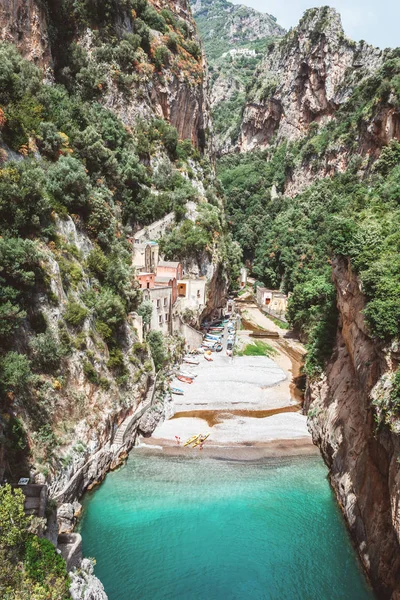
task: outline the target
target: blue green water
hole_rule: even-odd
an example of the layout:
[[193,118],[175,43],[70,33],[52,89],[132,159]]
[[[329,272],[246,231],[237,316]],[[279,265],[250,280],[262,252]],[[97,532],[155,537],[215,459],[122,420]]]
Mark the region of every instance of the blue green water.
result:
[[361,571],[340,513],[326,478],[326,468],[318,456],[274,462],[230,462],[205,458],[167,457],[143,454],[133,451],[126,465],[118,471],[110,474],[98,490],[85,496],[82,528],[84,556],[96,556],[96,573],[103,583],[110,600],[307,600],[361,600],[373,598]]

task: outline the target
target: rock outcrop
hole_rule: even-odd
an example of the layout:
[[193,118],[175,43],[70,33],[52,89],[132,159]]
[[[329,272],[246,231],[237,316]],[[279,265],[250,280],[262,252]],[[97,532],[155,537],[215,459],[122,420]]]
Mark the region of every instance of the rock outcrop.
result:
[[0,8],[0,40],[9,41],[16,45],[23,55],[30,60],[34,62],[39,66],[46,67],[50,65],[52,61],[46,16],[43,6],[38,3],[34,0],[2,0]]
[[326,123],[350,96],[356,83],[359,84],[364,77],[369,76],[381,66],[384,52],[363,42],[357,44],[346,38],[342,28],[340,16],[334,9],[324,7],[311,9],[307,11],[296,28],[290,31],[282,40],[270,45],[265,57],[255,74],[252,86],[247,97],[238,145],[242,151],[266,148],[274,140],[296,140],[306,134],[311,123]]
[[323,377],[310,383],[306,395],[306,408],[309,418],[309,427],[314,441],[319,447],[330,472],[330,481],[340,503],[365,569],[371,579],[379,598],[400,599],[400,466],[398,459],[400,452],[400,440],[398,435],[387,427],[379,427],[375,419],[376,409],[373,405],[374,390],[382,384],[382,379],[398,362],[398,355],[376,344],[369,336],[362,313],[365,303],[359,280],[345,260],[339,259],[333,265],[333,276],[337,291],[337,300],[340,318],[335,348]]
[[255,68],[259,63],[268,42],[284,35],[285,31],[272,16],[242,5],[235,5],[225,0],[199,0],[192,3],[192,10],[206,51],[211,78],[210,93],[210,102],[214,120],[214,139],[216,154],[223,154],[231,151],[234,147],[240,128],[241,111],[245,101],[246,87]]

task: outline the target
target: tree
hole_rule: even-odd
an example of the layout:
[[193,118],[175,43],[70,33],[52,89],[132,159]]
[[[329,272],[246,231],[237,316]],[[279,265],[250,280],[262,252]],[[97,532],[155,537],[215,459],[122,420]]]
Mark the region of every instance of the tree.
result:
[[57,162],[49,168],[46,187],[57,204],[64,206],[73,211],[81,209],[87,205],[90,191],[90,181],[83,165],[80,161],[70,156],[62,156]]
[[166,359],[166,354],[164,344],[164,339],[162,333],[158,331],[153,330],[149,332],[147,339],[150,347],[151,353],[155,366],[156,370],[159,370],[163,365]]
[[151,301],[145,301],[137,308],[137,313],[138,313],[140,317],[141,315],[143,320],[143,324],[147,326],[150,324],[153,310],[153,305]]

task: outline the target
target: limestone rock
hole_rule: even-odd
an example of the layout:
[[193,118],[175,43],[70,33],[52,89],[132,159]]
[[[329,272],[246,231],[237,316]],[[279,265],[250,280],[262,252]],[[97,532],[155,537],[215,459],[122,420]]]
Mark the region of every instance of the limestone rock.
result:
[[339,14],[332,8],[324,7],[311,9],[307,11],[296,28],[292,30],[280,41],[271,46],[256,73],[248,96],[243,118],[239,146],[241,150],[259,149],[267,147],[273,138],[278,139],[295,140],[304,135],[312,122],[321,123],[328,121],[342,103],[348,99],[355,83],[359,83],[364,77],[369,76],[382,64],[384,52],[361,42],[357,44],[345,37]]
[[71,580],[70,593],[73,600],[107,600],[108,597],[101,582],[94,574],[94,563],[89,559],[83,559],[80,568],[71,572],[70,575]]
[[372,399],[385,385],[386,374],[390,367],[390,358],[376,342],[369,337],[363,314],[365,302],[358,279],[347,262],[342,259],[333,263],[333,276],[336,286],[340,318],[335,349],[326,369],[324,376],[310,384],[306,396],[306,408],[309,412],[308,424],[314,441],[320,448],[330,471],[330,480],[358,548],[358,552],[380,598],[400,598],[400,472],[398,461],[400,450],[400,437],[387,428],[377,429],[371,405]]

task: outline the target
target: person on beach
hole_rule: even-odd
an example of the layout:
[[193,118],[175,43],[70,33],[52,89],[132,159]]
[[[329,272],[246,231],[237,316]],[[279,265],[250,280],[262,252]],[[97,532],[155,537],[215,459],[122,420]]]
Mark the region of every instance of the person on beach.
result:
[[181,440],[180,436],[175,436],[176,441],[179,446],[180,444],[180,438]]

